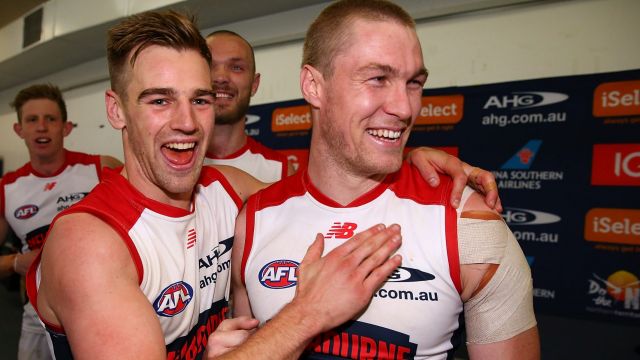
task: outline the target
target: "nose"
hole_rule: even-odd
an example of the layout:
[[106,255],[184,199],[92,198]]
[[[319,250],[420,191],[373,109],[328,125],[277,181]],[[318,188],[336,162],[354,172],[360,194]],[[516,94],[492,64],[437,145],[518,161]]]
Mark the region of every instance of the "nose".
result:
[[226,66],[222,65],[214,65],[211,70],[212,78],[213,83],[219,85],[228,83],[229,79],[228,72]]
[[385,106],[385,111],[390,114],[395,116],[400,120],[406,120],[410,118],[412,114],[411,97],[409,90],[406,86],[406,84],[399,83],[393,84],[391,92],[387,98]]
[[196,132],[197,126],[195,112],[190,100],[185,100],[177,102],[177,108],[172,118],[171,123],[171,128],[174,130],[179,131],[183,133],[190,134]]
[[46,132],[48,128],[47,118],[43,117],[39,117],[37,120],[36,126],[36,130],[40,132]]

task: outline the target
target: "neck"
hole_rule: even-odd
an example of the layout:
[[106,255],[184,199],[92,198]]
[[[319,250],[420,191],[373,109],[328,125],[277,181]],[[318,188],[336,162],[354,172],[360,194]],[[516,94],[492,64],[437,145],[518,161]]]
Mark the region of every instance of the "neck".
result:
[[37,172],[43,175],[48,176],[53,174],[60,170],[60,168],[64,165],[66,157],[65,155],[65,151],[66,150],[62,149],[54,155],[50,157],[40,157],[34,155],[30,156],[30,163],[32,168]]
[[208,149],[208,153],[218,158],[222,158],[232,154],[240,149],[246,144],[247,136],[244,127],[244,121],[239,121],[233,124],[216,125]]
[[341,205],[347,205],[366,193],[381,183],[385,179],[385,174],[376,174],[368,176],[361,174],[356,174],[348,169],[322,155],[318,152],[311,151],[309,157],[308,174],[311,181],[316,188],[325,195]]
[[[121,173],[122,176],[127,179],[134,188],[146,197],[164,204],[189,211],[191,207],[191,199],[193,192],[191,191],[180,193],[172,193],[165,191],[151,182],[145,181],[145,177],[141,176],[141,168],[134,168],[135,165],[130,165],[132,162],[125,161],[125,165]],[[140,175],[136,176],[132,176],[132,174],[136,174],[136,171]]]

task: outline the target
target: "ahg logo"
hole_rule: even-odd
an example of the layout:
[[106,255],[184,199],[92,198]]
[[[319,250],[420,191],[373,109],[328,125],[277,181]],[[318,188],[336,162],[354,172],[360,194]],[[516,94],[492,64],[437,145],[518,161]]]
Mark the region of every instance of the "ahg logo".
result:
[[498,96],[496,95],[490,97],[485,104],[483,108],[485,109],[492,108],[517,110],[544,106],[562,102],[569,98],[567,94],[552,92],[512,92],[511,95]]
[[592,185],[634,186],[640,186],[640,144],[596,144],[593,148],[592,176],[591,181]]

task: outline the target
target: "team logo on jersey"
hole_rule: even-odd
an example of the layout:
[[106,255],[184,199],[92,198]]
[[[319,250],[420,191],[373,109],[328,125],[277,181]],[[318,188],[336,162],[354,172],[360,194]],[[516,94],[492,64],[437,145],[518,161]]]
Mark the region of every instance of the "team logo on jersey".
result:
[[357,227],[357,224],[349,222],[343,222],[345,223],[338,222],[334,222],[330,229],[324,236],[325,239],[335,238],[338,239],[348,239],[354,236],[354,232]]
[[189,249],[195,246],[196,240],[196,232],[194,228],[188,230],[187,239],[187,249]]
[[435,276],[429,273],[416,269],[404,267],[398,267],[387,279],[388,282],[410,282],[427,281],[435,279]]
[[193,298],[193,288],[187,283],[183,281],[179,281],[168,286],[164,289],[156,299],[153,304],[155,310],[158,315],[166,317],[172,317],[184,311]]
[[279,260],[272,261],[263,266],[258,275],[260,283],[267,288],[276,289],[282,289],[291,287],[297,285],[297,271],[299,264],[298,262],[290,260],[281,259]]
[[16,219],[23,220],[28,219],[36,215],[39,210],[39,207],[35,205],[31,204],[27,205],[24,205],[15,210],[14,215]]

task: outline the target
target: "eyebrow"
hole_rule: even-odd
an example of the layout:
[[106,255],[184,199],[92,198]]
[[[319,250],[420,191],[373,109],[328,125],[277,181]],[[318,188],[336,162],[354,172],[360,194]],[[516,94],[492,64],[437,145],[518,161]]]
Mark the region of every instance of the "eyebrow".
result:
[[[142,91],[137,98],[138,103],[144,99],[144,98],[155,95],[162,95],[166,96],[175,97],[176,93],[175,89],[167,88],[150,88]],[[212,89],[196,89],[193,94],[193,97],[208,96],[216,96]]]
[[[399,70],[389,65],[376,63],[372,63],[361,67],[358,71],[359,73],[378,70],[391,75],[397,76],[399,72],[397,71]],[[429,73],[427,69],[423,65],[411,78],[423,75],[427,77]]]

